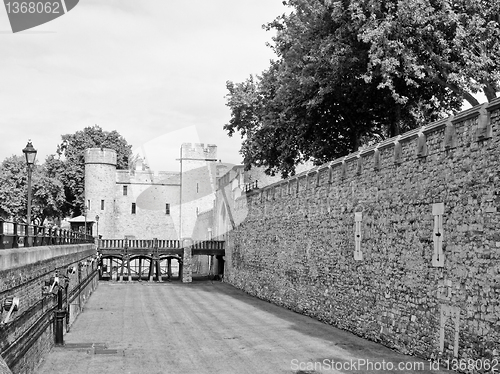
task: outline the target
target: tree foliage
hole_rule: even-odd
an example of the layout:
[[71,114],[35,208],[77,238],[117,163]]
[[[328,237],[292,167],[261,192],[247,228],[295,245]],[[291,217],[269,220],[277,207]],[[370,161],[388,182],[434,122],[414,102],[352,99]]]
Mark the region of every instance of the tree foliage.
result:
[[[273,48],[278,58],[259,77],[251,77],[241,83],[227,82],[227,104],[231,110],[231,119],[224,127],[230,136],[238,131],[244,139],[241,150],[246,166],[265,166],[268,173],[281,172],[284,177],[293,172],[297,163],[311,159],[320,164],[355,150],[366,141],[392,136],[438,118],[445,113],[459,109],[468,93],[479,87],[497,89],[498,75],[498,25],[492,12],[488,11],[484,17],[490,21],[481,23],[475,14],[485,7],[485,1],[463,0],[389,0],[382,2],[375,0],[290,0],[291,13],[277,18],[265,27],[276,30]],[[472,59],[473,51],[462,52],[472,35],[478,48],[486,44],[497,49],[487,53],[487,58]],[[472,24],[483,25],[482,31],[472,30]],[[459,11],[471,13],[461,18],[455,15]],[[471,7],[471,3],[481,3],[477,8]],[[489,32],[497,27],[491,38]],[[458,27],[459,20],[466,26]]]
[[0,166],[0,214],[3,219],[17,219],[21,218],[24,222],[26,218],[26,206],[27,192],[26,188],[27,182],[27,178],[26,163],[21,156],[13,156],[5,159]]
[[131,147],[123,137],[115,130],[109,132],[104,130],[97,125],[85,128],[73,134],[62,135],[62,140],[58,147],[57,152],[59,159],[52,156],[47,159],[46,165],[48,175],[53,176],[57,176],[63,185],[65,194],[65,203],[63,209],[64,215],[70,215],[77,216],[82,214],[84,207],[84,178],[85,174],[84,169],[85,165],[84,160],[85,149],[90,148],[109,148],[114,149],[117,153],[117,169],[128,169],[128,161],[131,154]]
[[[12,156],[4,160],[0,166],[0,216],[5,219],[11,219],[20,222],[25,222],[27,214],[27,168],[25,159],[21,156]],[[62,214],[62,208],[64,201],[63,185],[59,180],[46,174],[46,169],[35,165],[32,175],[32,207],[31,211],[32,217],[32,223],[41,224],[48,218],[61,218]]]
[[396,0],[383,1],[373,0],[351,0],[349,7],[355,21],[360,27],[359,38],[370,45],[367,78],[382,77],[381,85],[389,88],[398,101],[408,100],[405,94],[398,91],[393,82],[395,78],[404,77],[410,87],[418,87],[421,82],[427,82],[445,87],[472,105],[480,104],[473,95],[481,90],[490,102],[499,90],[500,74],[500,3],[496,0]]

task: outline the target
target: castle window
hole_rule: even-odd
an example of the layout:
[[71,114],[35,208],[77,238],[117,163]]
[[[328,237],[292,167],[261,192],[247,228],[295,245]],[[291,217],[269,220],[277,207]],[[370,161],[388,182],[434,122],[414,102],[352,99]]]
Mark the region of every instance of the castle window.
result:
[[101,210],[104,210],[104,200],[101,200]]
[[136,214],[136,203],[132,203],[131,212],[132,214]]
[[166,215],[170,215],[170,205],[168,202],[166,205],[166,212],[165,210]]
[[87,207],[86,207],[89,211],[91,208],[91,200],[89,199],[87,203]]
[[127,186],[123,186],[123,196],[127,196]]
[[199,183],[197,183],[196,186],[196,192],[199,193]]

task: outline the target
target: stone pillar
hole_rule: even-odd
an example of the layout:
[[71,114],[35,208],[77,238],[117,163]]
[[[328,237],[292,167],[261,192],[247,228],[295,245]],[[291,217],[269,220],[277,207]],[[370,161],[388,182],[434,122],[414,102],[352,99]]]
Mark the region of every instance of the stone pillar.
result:
[[128,255],[127,258],[127,264],[128,280],[129,282],[132,281],[131,267],[130,264],[130,255]]
[[110,258],[110,272],[111,280],[116,281],[118,280],[118,267],[116,273],[113,273],[113,258]]
[[183,255],[182,280],[183,283],[191,283],[192,281],[192,250],[193,240],[190,238],[184,238],[183,241],[183,251],[184,249]]
[[161,273],[161,262],[159,257],[156,261],[156,272],[157,282],[163,282],[163,281]]
[[140,256],[138,260],[139,262],[139,269],[138,267],[139,279],[137,280],[141,281],[142,279],[142,259]]
[[151,283],[154,279],[154,271],[155,259],[153,255],[150,261],[149,272],[149,276],[148,278]]
[[167,260],[167,272],[168,280],[171,280],[172,275],[171,262],[171,260],[173,259],[169,258]]
[[124,267],[125,262],[125,258],[123,257],[122,256],[121,265],[119,281],[123,281]]

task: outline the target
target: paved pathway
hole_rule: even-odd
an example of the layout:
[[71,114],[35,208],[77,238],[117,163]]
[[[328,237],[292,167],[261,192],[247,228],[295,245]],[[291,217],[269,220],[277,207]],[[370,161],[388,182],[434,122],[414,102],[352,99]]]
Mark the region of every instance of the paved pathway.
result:
[[[428,361],[415,364],[415,358],[398,354],[389,349],[312,319],[252,297],[222,282],[196,281],[191,284],[134,282],[130,283],[101,282],[68,334],[64,336],[66,347],[55,347],[37,370],[36,374],[83,374],[87,373],[176,374],[308,373],[445,373],[430,370]],[[411,370],[400,370],[405,364]]]

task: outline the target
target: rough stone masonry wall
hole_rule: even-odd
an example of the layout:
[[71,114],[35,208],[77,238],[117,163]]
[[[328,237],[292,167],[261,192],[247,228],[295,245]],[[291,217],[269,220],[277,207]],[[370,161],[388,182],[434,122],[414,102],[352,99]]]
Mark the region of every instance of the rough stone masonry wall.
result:
[[[247,194],[248,217],[227,236],[225,280],[251,294],[407,353],[429,358],[441,351],[445,358],[499,359],[500,349],[500,217],[498,210],[500,202],[500,100],[487,106],[478,107],[391,140],[302,174]],[[443,254],[434,248],[437,232],[441,233]],[[441,228],[439,224],[440,202],[444,208]],[[356,252],[356,234],[359,234],[359,247]]]
[[[13,296],[20,298],[19,309],[12,314],[9,322],[0,326],[0,355],[13,373],[32,373],[40,361],[49,351],[54,343],[54,311],[57,306],[57,297],[52,294],[44,296],[42,292],[42,287],[57,271],[62,281],[62,276],[67,274],[67,268],[75,266],[76,270],[73,274],[68,274],[69,280],[68,292],[70,308],[70,323],[73,322],[97,284],[97,262],[87,265],[87,260],[96,254],[95,245],[91,244],[69,245],[38,247],[4,250],[0,251],[0,301],[2,305],[5,298]],[[0,316],[2,322],[8,312],[4,311]]]

